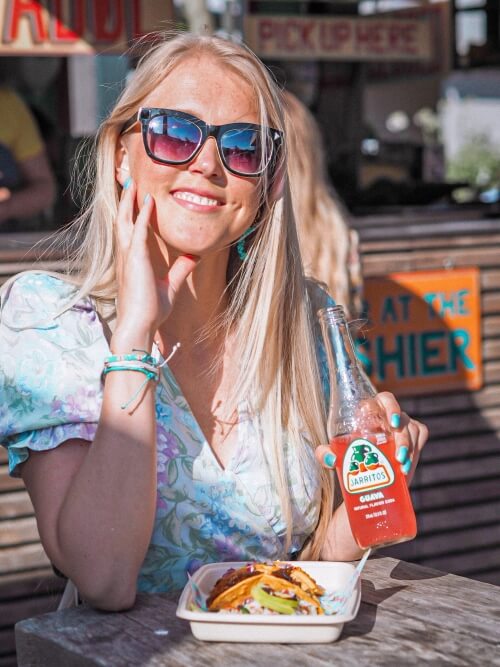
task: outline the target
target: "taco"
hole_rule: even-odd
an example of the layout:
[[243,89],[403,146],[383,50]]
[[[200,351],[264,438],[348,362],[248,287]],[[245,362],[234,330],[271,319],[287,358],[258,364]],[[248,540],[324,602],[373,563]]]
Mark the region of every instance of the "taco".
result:
[[208,611],[225,611],[246,613],[289,614],[324,614],[319,598],[325,591],[301,567],[278,562],[271,563],[253,563],[237,569],[230,569],[216,582],[207,600]]

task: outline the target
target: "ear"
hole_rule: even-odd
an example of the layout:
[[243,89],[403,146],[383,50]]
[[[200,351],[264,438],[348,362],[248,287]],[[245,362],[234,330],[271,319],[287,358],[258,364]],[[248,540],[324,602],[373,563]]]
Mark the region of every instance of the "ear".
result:
[[125,142],[120,138],[115,151],[115,179],[122,187],[127,179],[130,175],[129,156]]

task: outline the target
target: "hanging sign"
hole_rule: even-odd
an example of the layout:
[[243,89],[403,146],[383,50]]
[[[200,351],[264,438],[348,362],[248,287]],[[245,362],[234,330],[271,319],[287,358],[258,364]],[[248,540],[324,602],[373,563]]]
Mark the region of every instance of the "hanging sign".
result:
[[125,51],[133,39],[150,32],[167,28],[167,22],[172,19],[172,0],[47,0],[43,1],[21,0],[0,0],[0,55],[67,55],[92,53],[119,53]]
[[477,268],[397,273],[382,277],[367,278],[365,282],[365,294],[368,310],[368,324],[357,342],[358,352],[367,372],[379,390],[388,390],[398,395],[411,396],[460,390],[476,390],[482,386],[479,272]]
[[426,60],[432,58],[432,46],[430,26],[427,18],[359,17],[287,16],[250,15],[245,18],[245,41],[261,58],[269,58],[303,60],[315,59],[361,61],[399,60],[406,61]]

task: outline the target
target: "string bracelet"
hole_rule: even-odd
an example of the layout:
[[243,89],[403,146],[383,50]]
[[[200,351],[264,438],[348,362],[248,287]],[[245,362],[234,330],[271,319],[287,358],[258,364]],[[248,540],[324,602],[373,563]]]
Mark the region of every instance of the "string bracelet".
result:
[[149,363],[131,360],[115,361],[111,361],[105,360],[103,373],[104,375],[114,370],[137,370],[141,372],[148,372],[154,374],[158,379],[159,373],[157,362]]
[[[159,365],[158,363],[158,368],[162,368],[163,367],[170,361],[177,351],[181,346],[181,342],[177,342],[173,347],[170,353],[167,358],[165,358]],[[155,343],[159,350],[159,345],[158,345],[155,340]]]
[[104,376],[113,371],[128,371],[139,372],[145,375],[145,379],[133,394],[130,399],[119,407],[123,410],[127,409],[134,400],[138,397],[149,381],[158,381],[159,375],[158,365],[155,359],[147,352],[140,350],[133,350],[131,353],[122,355],[111,355],[105,359],[103,373]]
[[123,410],[127,409],[134,400],[138,397],[149,381],[158,382],[160,374],[160,369],[167,364],[179,348],[181,343],[176,343],[173,347],[171,352],[165,360],[160,363],[146,350],[134,349],[130,353],[110,355],[105,359],[103,373],[104,376],[113,371],[126,371],[139,372],[145,375],[145,379],[127,402],[119,406]]

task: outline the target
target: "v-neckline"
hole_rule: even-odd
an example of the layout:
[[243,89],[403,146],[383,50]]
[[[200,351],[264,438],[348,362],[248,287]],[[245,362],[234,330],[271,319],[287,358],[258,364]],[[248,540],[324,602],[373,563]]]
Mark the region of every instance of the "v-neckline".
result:
[[203,444],[203,448],[208,451],[212,460],[222,473],[233,472],[233,464],[239,451],[241,443],[241,433],[240,404],[237,408],[237,422],[236,426],[237,430],[236,445],[235,449],[230,458],[226,467],[216,455],[209,441],[199,423],[179,383],[168,363],[164,363],[164,358],[157,344],[154,343],[156,353],[163,364],[160,370],[160,384],[165,374],[168,374],[168,378],[173,386],[177,394],[182,400],[184,404],[183,408],[188,412],[192,420],[200,440]]

